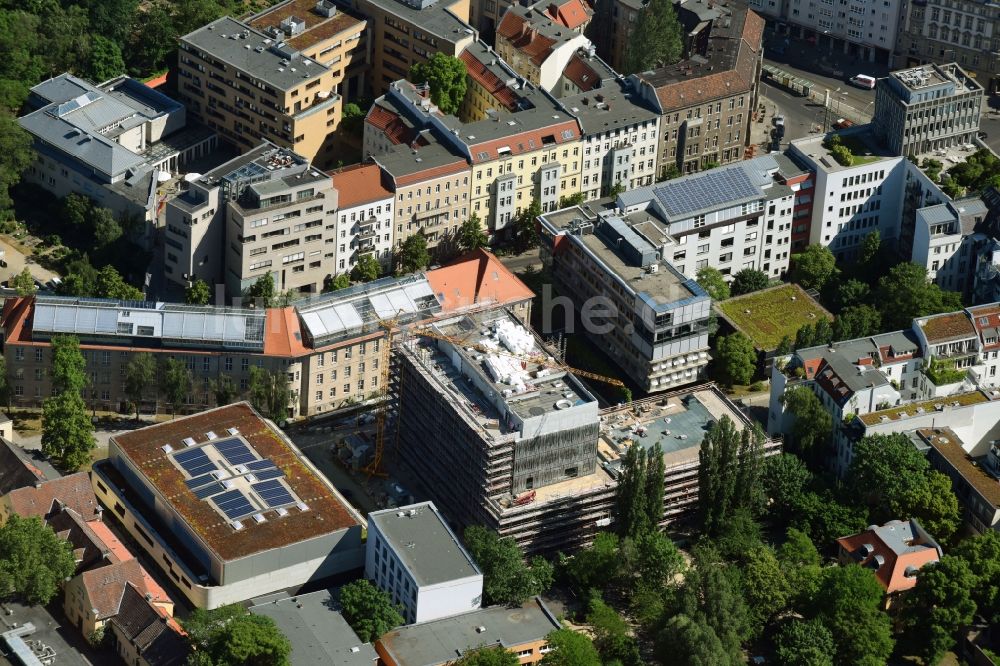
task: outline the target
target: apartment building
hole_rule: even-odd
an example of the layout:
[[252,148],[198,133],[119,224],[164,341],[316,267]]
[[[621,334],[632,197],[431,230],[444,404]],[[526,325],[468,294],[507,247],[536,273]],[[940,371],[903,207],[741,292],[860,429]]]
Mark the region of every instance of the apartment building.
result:
[[903,27],[908,5],[913,5],[899,0],[849,0],[839,3],[828,0],[749,0],[751,9],[775,21],[796,38],[811,39],[820,49],[836,51],[867,61],[885,63],[890,61]]
[[989,3],[976,0],[929,0],[925,2],[904,4],[901,14],[893,63],[897,67],[914,67],[929,63],[957,63],[992,93],[997,91],[1000,72],[1000,18]]
[[983,87],[957,65],[953,63],[942,66],[931,64],[905,70],[894,71],[877,82],[874,116],[872,122],[875,137],[895,155],[918,156],[933,151],[971,144],[977,137],[983,97]]
[[463,124],[458,118],[440,113],[423,90],[405,81],[396,81],[385,96],[376,101],[381,113],[396,116],[390,122],[365,122],[365,148],[403,143],[408,136],[405,130],[412,127],[419,131],[430,128],[438,141],[446,144],[465,157],[471,168],[470,210],[480,218],[491,233],[505,233],[520,211],[527,208],[534,197],[540,201],[543,210],[554,210],[560,198],[580,191],[581,150],[579,122],[559,107],[555,99],[543,91],[527,84],[522,90],[523,106],[518,112]]
[[435,52],[456,56],[477,38],[475,32],[469,25],[470,0],[350,0],[351,6],[368,18],[370,49],[369,58],[369,93],[377,96],[385,93],[393,82],[407,77],[413,64],[425,61]]
[[476,41],[463,50],[459,57],[467,69],[467,90],[458,115],[461,121],[467,123],[483,120],[495,115],[518,110],[523,101],[519,92],[522,82],[520,76],[489,46],[481,41]]
[[617,77],[596,82],[590,91],[563,97],[558,100],[561,107],[579,121],[582,131],[582,146],[583,150],[580,189],[589,200],[608,195],[612,187],[619,186],[629,190],[652,184],[655,179],[659,134],[660,116],[651,105],[642,100],[633,100],[626,83]]
[[380,167],[373,164],[362,164],[346,167],[331,173],[332,184],[338,193],[339,206],[336,215],[336,233],[333,242],[336,246],[337,258],[336,273],[349,273],[362,256],[370,255],[376,259],[385,271],[391,267],[392,261],[394,216],[393,211],[393,193],[383,185]]
[[497,54],[519,74],[534,85],[551,92],[555,89],[571,57],[580,49],[592,48],[591,41],[581,33],[570,29],[554,20],[549,12],[538,5],[524,7],[514,4],[504,14],[497,28],[495,41]]
[[724,18],[715,21],[703,47],[678,63],[649,72],[634,74],[629,77],[637,95],[654,105],[661,116],[658,161],[660,172],[664,175],[674,167],[682,173],[691,173],[709,165],[726,164],[742,160],[750,140],[750,126],[756,109],[763,54],[762,44],[764,21],[759,15],[742,7],[734,5],[726,8]]
[[420,134],[420,140],[411,145],[399,144],[370,157],[382,171],[382,178],[395,196],[394,238],[396,251],[413,234],[422,234],[431,253],[438,256],[452,255],[457,249],[456,233],[459,226],[470,217],[470,184],[471,170],[466,159],[452,148],[437,141],[429,131]]
[[483,593],[483,574],[432,502],[424,502],[417,504],[368,513],[368,538],[366,547],[365,576],[392,597],[393,603],[402,606],[406,622],[410,624],[435,620],[473,611],[480,607]]
[[943,289],[960,292],[965,297],[971,296],[977,265],[977,257],[981,249],[989,243],[989,237],[983,228],[987,209],[982,200],[975,197],[922,208],[917,211],[913,246],[910,261],[926,267],[928,271],[928,277]]
[[[240,395],[248,394],[251,365],[287,375],[289,393],[288,418],[312,416],[366,399],[379,390],[385,359],[383,320],[396,318],[400,324],[422,321],[470,307],[507,307],[527,322],[533,293],[489,253],[481,251],[425,274],[383,279],[298,302],[294,307],[248,309],[49,296],[6,300],[1,322],[5,337],[4,354],[11,368],[12,405],[37,408],[50,395],[51,337],[64,333],[78,336],[89,383],[83,397],[92,410],[131,412],[123,378],[129,361],[139,352],[182,361],[192,376],[191,390],[180,411],[200,411],[216,405],[211,383],[228,377]],[[151,413],[170,410],[152,385],[141,400],[140,411]]]
[[928,449],[928,459],[937,470],[949,476],[952,482],[952,487],[963,509],[965,523],[979,534],[991,529],[1000,530],[1000,446],[994,441],[966,440],[949,427],[930,427],[914,430],[915,434],[924,448]]
[[540,254],[557,290],[568,299],[567,307],[581,307],[594,297],[611,302],[598,324],[584,326],[586,334],[644,391],[653,392],[675,388],[698,380],[708,362],[708,322],[712,301],[701,287],[659,256],[662,228],[654,222],[629,224],[620,209],[598,210],[595,206],[584,204],[540,216]]
[[884,243],[894,245],[900,243],[903,196],[908,160],[885,150],[877,144],[866,125],[837,133],[860,155],[851,166],[840,165],[833,157],[824,136],[809,137],[791,142],[789,155],[815,174],[815,200],[812,207],[809,243],[826,246],[841,260],[851,260],[857,256],[865,237],[873,231],[878,230]]
[[335,143],[329,136],[341,121],[342,105],[341,87],[345,79],[345,67],[363,50],[362,35],[367,22],[343,12],[330,3],[291,0],[243,21],[224,16],[180,38],[178,60],[179,92],[189,112],[241,150],[251,149],[265,140],[291,150],[323,167],[336,162]]
[[117,435],[110,438],[108,458],[93,467],[92,482],[98,499],[185,597],[196,608],[211,609],[361,568],[364,553],[361,537],[363,519],[279,428],[259,415],[247,402],[241,402]]
[[184,105],[141,83],[126,77],[119,77],[96,86],[68,73],[43,81],[31,89],[26,105],[30,111],[17,122],[32,138],[36,159],[24,172],[22,178],[61,198],[73,192],[86,196],[120,216],[136,217],[144,223],[133,239],[148,248],[152,247],[157,214],[162,198],[158,189],[161,177],[168,177],[192,160],[206,157],[217,147],[217,135],[205,126],[188,122]]
[[236,297],[261,277],[270,273],[277,289],[317,294],[322,288],[325,279],[335,272],[336,259],[332,217],[338,209],[338,195],[328,175],[312,167],[308,160],[290,150],[266,142],[186,184],[184,190],[168,201],[165,210],[165,274],[168,279],[185,287],[198,278],[212,285],[224,283],[229,293]]

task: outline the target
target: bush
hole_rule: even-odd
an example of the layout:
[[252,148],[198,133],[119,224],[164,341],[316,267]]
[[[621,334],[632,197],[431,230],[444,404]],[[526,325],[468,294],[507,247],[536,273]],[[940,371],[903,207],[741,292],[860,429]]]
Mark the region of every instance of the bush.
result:
[[844,146],[837,143],[830,148],[830,154],[841,166],[851,166],[854,161],[854,157],[850,150]]

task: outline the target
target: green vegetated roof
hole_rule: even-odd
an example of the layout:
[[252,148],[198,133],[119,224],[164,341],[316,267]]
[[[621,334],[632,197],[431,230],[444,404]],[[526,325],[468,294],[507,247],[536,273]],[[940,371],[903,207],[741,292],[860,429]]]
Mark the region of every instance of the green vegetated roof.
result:
[[728,299],[716,304],[717,309],[726,317],[735,328],[749,337],[758,349],[770,350],[775,349],[786,335],[793,339],[799,328],[806,324],[815,324],[821,317],[832,321],[832,316],[797,284],[787,284]]

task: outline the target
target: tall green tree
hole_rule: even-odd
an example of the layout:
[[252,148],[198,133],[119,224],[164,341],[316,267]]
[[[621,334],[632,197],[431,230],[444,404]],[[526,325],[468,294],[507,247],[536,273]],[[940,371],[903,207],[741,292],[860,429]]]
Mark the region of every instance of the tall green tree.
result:
[[79,394],[87,384],[86,361],[80,350],[78,337],[67,335],[60,335],[52,338],[51,343],[52,362],[50,371],[53,389],[57,393],[71,392]]
[[406,274],[426,269],[430,261],[430,255],[427,248],[427,241],[425,236],[421,233],[417,233],[408,237],[401,245],[399,253],[399,264],[398,269],[400,273]]
[[255,409],[266,417],[277,423],[282,423],[287,417],[290,397],[287,376],[283,373],[266,370],[257,366],[250,366],[250,373],[248,389],[251,403]]
[[988,531],[963,540],[953,549],[952,554],[964,560],[977,579],[975,584],[971,589],[973,599],[977,605],[978,614],[994,626],[1000,626],[1000,534],[995,530]]
[[814,477],[801,458],[790,453],[783,453],[779,455],[768,457],[764,462],[762,476],[763,491],[772,502],[769,511],[776,519],[783,523],[790,519]]
[[539,663],[543,666],[603,666],[600,657],[590,638],[583,634],[569,629],[560,629],[549,633],[546,638],[547,643],[550,650]]
[[882,313],[882,323],[889,330],[908,328],[914,318],[961,309],[962,306],[959,293],[944,291],[928,279],[926,267],[913,263],[905,262],[895,266],[879,280],[875,293],[875,301]]
[[192,653],[190,662],[199,666],[288,666],[290,662],[291,645],[272,619],[265,616],[250,614],[244,607],[234,604],[209,611],[197,609],[182,623],[189,640],[196,651]]
[[758,636],[762,634],[765,627],[787,608],[791,600],[791,591],[788,579],[772,548],[765,545],[750,549],[746,554],[746,561],[743,565],[740,579],[754,635]]
[[156,386],[156,363],[151,353],[134,353],[125,369],[124,386],[124,393],[134,408],[137,422],[138,421],[142,404],[143,396],[149,388]]
[[193,377],[191,372],[182,361],[172,358],[161,358],[158,367],[158,387],[159,391],[171,408],[172,415],[176,416],[177,412],[182,408],[186,399],[191,393],[193,386]]
[[945,555],[938,563],[924,565],[920,570],[916,586],[905,599],[904,622],[912,643],[918,650],[925,664],[937,664],[946,651],[954,647],[960,630],[972,622],[977,607],[970,594],[978,580],[966,561],[957,556]]
[[448,55],[442,52],[436,52],[431,55],[426,62],[417,62],[412,65],[409,74],[409,80],[416,84],[428,84],[430,89],[430,97],[433,103],[445,114],[457,114],[465,95],[467,86],[467,70],[461,60],[456,57]]
[[239,394],[235,383],[231,377],[227,375],[223,375],[210,382],[210,387],[213,392],[217,406],[224,406],[232,403]]
[[323,293],[326,293],[336,291],[350,287],[350,277],[346,274],[341,274],[334,277],[328,277],[324,280]]
[[469,526],[464,533],[464,540],[468,551],[483,573],[483,586],[484,604],[500,604],[519,605],[532,596],[544,593],[552,585],[553,573],[552,565],[540,557],[533,558],[529,565],[525,563],[521,552],[515,541],[510,538],[500,538],[494,531],[478,526]]
[[100,35],[92,35],[90,39],[90,50],[87,65],[87,75],[94,81],[103,82],[125,73],[125,65],[121,49],[115,42]]
[[617,531],[623,536],[635,536],[652,529],[648,504],[647,481],[647,468],[648,458],[641,445],[631,445],[622,459],[622,466],[616,493],[616,521]]
[[777,662],[782,666],[834,666],[835,643],[830,630],[818,619],[809,620],[793,619],[782,626],[775,639]]
[[868,283],[852,278],[843,281],[839,280],[828,284],[826,292],[831,294],[829,299],[833,308],[837,311],[841,311],[852,306],[865,305],[870,295],[871,289]]
[[859,666],[883,666],[892,652],[894,644],[890,619],[881,609],[885,591],[872,571],[852,563],[845,566],[829,567],[823,570],[823,579],[812,603],[809,617],[817,617],[831,631],[836,647],[834,664],[855,664]]
[[715,361],[716,373],[720,381],[730,387],[737,384],[746,385],[751,382],[757,365],[757,353],[752,341],[744,334],[738,331],[730,335],[721,337],[716,340]]
[[709,295],[713,301],[723,301],[730,297],[730,287],[719,270],[708,266],[706,266],[697,270],[696,279],[698,283]]
[[92,227],[93,236],[99,247],[105,247],[117,241],[123,235],[123,229],[111,210],[107,208],[95,206],[90,210],[89,221]]
[[469,252],[481,248],[487,247],[489,243],[489,238],[482,226],[482,222],[477,214],[473,213],[471,217],[461,224],[457,231],[457,242],[458,246],[462,252]]
[[680,594],[678,611],[689,617],[702,619],[715,633],[729,657],[729,663],[738,664],[742,658],[741,644],[752,636],[752,626],[748,608],[737,583],[738,571],[721,561],[718,553],[709,547],[697,546],[692,551],[694,566],[688,572]]
[[645,492],[646,498],[645,504],[648,515],[648,523],[652,529],[657,529],[660,522],[663,518],[664,500],[665,467],[661,443],[657,442],[647,452]]
[[791,430],[793,450],[806,459],[819,459],[825,453],[832,429],[832,418],[812,390],[804,385],[788,389],[781,398],[784,408],[793,416],[794,420]]
[[737,431],[734,422],[725,415],[713,424],[699,446],[699,513],[706,534],[713,535],[719,534],[738,508],[752,512],[760,510],[762,503],[760,481],[763,468],[763,434],[758,427],[744,427],[742,431]]
[[792,270],[790,279],[806,289],[812,289],[821,290],[837,273],[835,257],[828,247],[818,244],[810,244],[803,251],[792,255]]
[[604,590],[621,577],[622,555],[620,551],[621,541],[616,534],[608,532],[599,532],[591,545],[578,551],[561,565],[562,576],[579,597],[586,598],[595,590]]
[[726,649],[712,627],[702,617],[692,618],[684,614],[678,614],[671,617],[657,636],[656,654],[662,664],[683,664],[687,666],[739,666],[743,660],[735,660],[733,655]]
[[211,299],[211,291],[207,282],[197,277],[185,291],[185,302],[189,304],[198,305],[208,305]]
[[144,293],[137,288],[125,282],[120,273],[112,265],[106,265],[97,272],[95,286],[96,296],[106,298],[119,300],[138,301],[144,300]]
[[625,74],[637,73],[673,64],[682,58],[683,51],[683,31],[672,3],[667,0],[651,0],[641,12],[629,35],[625,56]]
[[586,620],[593,630],[593,643],[604,663],[618,663],[624,666],[643,666],[643,662],[636,639],[630,634],[628,625],[618,612],[604,602],[600,595],[592,595],[589,602]]
[[401,614],[401,608],[394,605],[389,595],[365,579],[359,579],[341,587],[339,597],[345,618],[362,641],[372,642],[394,628],[404,624],[404,619]]
[[44,454],[58,463],[60,467],[66,470],[75,470],[90,461],[90,454],[96,444],[93,434],[94,430],[92,422],[86,411],[86,405],[78,391],[64,391],[46,399],[43,404],[41,446]]
[[490,647],[483,647],[468,651],[463,654],[461,658],[454,662],[454,666],[519,666],[520,662],[516,655],[501,645]]
[[541,201],[536,197],[533,197],[527,209],[523,211],[514,219],[513,228],[513,241],[515,250],[519,252],[523,252],[538,245],[537,219],[542,213]]
[[268,308],[273,307],[276,295],[276,288],[273,275],[269,272],[261,276],[251,285],[245,289],[243,296],[246,301],[258,307]]
[[[21,176],[35,160],[32,136],[20,126],[12,114],[0,110],[0,211],[9,209],[12,203],[9,193],[10,188],[20,182]],[[5,53],[5,59],[13,55],[10,51],[4,49],[6,40],[22,40],[26,37],[23,32],[18,32],[18,27],[0,19],[0,34],[6,30],[14,30],[4,39],[0,39],[0,53]],[[0,104],[11,104],[9,100],[4,103],[4,82],[0,76]],[[37,81],[31,81],[31,86]],[[19,101],[15,106],[21,106]]]
[[837,341],[847,340],[875,335],[881,332],[881,313],[874,307],[863,304],[844,308],[834,321],[832,328],[832,340]]
[[71,544],[58,535],[38,517],[23,518],[14,512],[0,528],[0,594],[16,596],[30,605],[46,605],[59,594],[63,582],[73,575],[76,565]]
[[375,257],[369,253],[360,257],[351,270],[350,275],[350,279],[355,282],[370,282],[378,278],[381,272],[381,266]]
[[733,275],[733,281],[730,286],[730,291],[733,296],[737,296],[761,290],[767,288],[769,284],[768,276],[764,272],[750,268],[745,268]]
[[37,290],[34,278],[31,273],[29,268],[25,266],[22,271],[10,279],[10,287],[16,290],[18,296],[31,296],[35,294]]

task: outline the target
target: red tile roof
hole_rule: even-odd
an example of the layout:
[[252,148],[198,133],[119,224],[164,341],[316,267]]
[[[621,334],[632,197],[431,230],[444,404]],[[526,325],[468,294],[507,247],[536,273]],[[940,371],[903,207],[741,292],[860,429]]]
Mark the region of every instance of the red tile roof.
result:
[[531,27],[530,22],[525,18],[513,11],[507,11],[497,29],[497,35],[501,36],[509,42],[513,48],[523,53],[537,65],[541,65],[551,53],[555,41],[539,33]]
[[44,518],[52,512],[53,503],[57,501],[62,505],[74,510],[88,521],[97,517],[98,504],[91,485],[89,475],[83,471],[66,476],[42,482],[35,486],[16,489],[7,494],[12,512],[24,517],[35,516]]
[[444,267],[426,272],[426,276],[433,290],[442,300],[443,310],[448,311],[492,300],[500,305],[512,305],[533,298],[533,292],[511,272],[492,254],[482,249],[478,249],[459,258]]
[[[1000,349],[1000,335],[995,334],[996,330],[1000,328],[1000,307],[993,305],[986,305],[967,309],[973,321],[972,322],[978,333],[984,350],[993,350]],[[993,343],[987,344],[986,339],[992,336],[998,339]]]
[[401,188],[439,178],[461,173],[468,170],[468,163],[464,157],[456,156],[455,161],[449,164],[441,165],[433,167],[420,171],[393,178],[394,182],[396,188]]
[[104,545],[109,553],[119,560],[124,561],[135,558],[129,550],[107,526],[103,521],[97,520],[87,522],[87,525]]
[[109,561],[114,562],[121,561],[118,555],[108,550],[104,541],[92,528],[90,523],[86,521],[75,511],[71,509],[64,509],[46,519],[47,524],[57,535],[62,540],[68,541],[71,545],[77,566],[76,571],[81,572],[97,566],[105,566]]
[[82,574],[84,588],[86,592],[88,608],[95,608],[98,612],[97,619],[103,620],[117,615],[126,584],[131,584],[144,596],[149,594],[151,603],[173,604],[173,602],[163,589],[143,568],[137,560],[131,559],[87,571]]
[[560,4],[554,2],[546,8],[545,13],[550,19],[572,30],[575,30],[589,21],[594,12],[583,0],[566,0]]
[[514,111],[517,107],[518,97],[510,88],[483,63],[468,50],[464,50],[459,56],[466,67],[468,75],[510,111]]
[[[563,121],[558,121],[544,128],[510,135],[504,138],[475,144],[469,144],[470,153],[472,154],[474,163],[480,163],[490,161],[498,158],[498,149],[502,147],[509,148],[512,155],[517,155],[541,149],[545,145],[555,145],[578,140],[580,136],[580,130],[576,120],[571,119]],[[479,153],[486,153],[485,157],[480,158]],[[563,131],[568,134],[563,137]]]
[[417,135],[417,131],[410,127],[396,114],[376,104],[372,106],[366,118],[366,122],[379,130],[395,145],[411,143]]
[[305,355],[308,351],[303,344],[299,320],[294,308],[290,307],[283,308],[272,308],[267,310],[265,322],[264,355],[289,358]]
[[[907,577],[906,572],[909,567],[920,568],[926,564],[939,561],[939,553],[936,544],[919,543],[917,535],[912,534],[910,524],[899,521],[892,521],[884,526],[872,529],[850,536],[840,538],[836,540],[845,555],[852,554],[860,566],[873,569],[876,577],[889,594],[913,588],[917,582],[917,577],[911,574]],[[898,552],[880,536],[879,531],[893,532],[897,530],[903,535],[910,535],[915,538],[912,544],[898,544],[907,550]],[[866,545],[871,547],[869,552]],[[877,558],[881,559],[880,565]]]
[[342,209],[393,198],[393,194],[382,185],[380,166],[373,164],[362,164],[347,167],[330,173],[334,187],[338,193],[338,207]]
[[571,81],[582,92],[587,92],[597,87],[600,82],[600,75],[582,58],[578,54],[574,54],[567,64],[563,72],[563,77]]

